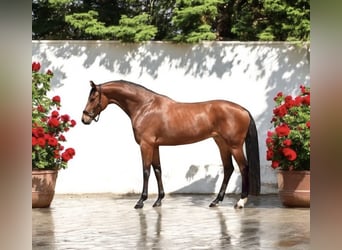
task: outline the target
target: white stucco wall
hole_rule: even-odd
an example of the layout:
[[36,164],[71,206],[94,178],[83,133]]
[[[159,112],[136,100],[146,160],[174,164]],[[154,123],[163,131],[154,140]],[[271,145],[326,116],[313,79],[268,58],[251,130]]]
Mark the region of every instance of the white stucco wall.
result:
[[[68,146],[75,147],[76,157],[69,162],[69,169],[60,171],[56,189],[56,193],[84,193],[111,192],[120,194],[129,193],[140,193],[142,186],[142,168],[139,148],[134,140],[129,118],[119,107],[112,105],[101,113],[100,121],[87,126],[82,124],[80,119],[90,90],[89,80],[99,83],[121,79],[132,81],[179,101],[190,102],[214,99],[225,99],[236,102],[248,109],[254,117],[258,128],[260,149],[262,193],[270,193],[275,192],[276,175],[265,158],[265,142],[267,130],[271,128],[270,122],[274,105],[273,98],[277,92],[296,93],[300,84],[309,84],[309,56],[306,48],[285,43],[273,43],[211,42],[194,45],[153,42],[142,44],[125,44],[109,41],[32,41],[32,60],[41,62],[43,70],[51,69],[54,73],[52,95],[60,95],[62,99],[62,112],[67,113],[79,123],[66,134]],[[164,185],[166,193],[175,192],[216,193],[221,185],[223,174],[218,149],[212,138],[195,144],[160,148]],[[227,192],[240,192],[240,176],[237,168],[231,178]],[[152,171],[149,188],[150,193],[156,193],[158,188]]]

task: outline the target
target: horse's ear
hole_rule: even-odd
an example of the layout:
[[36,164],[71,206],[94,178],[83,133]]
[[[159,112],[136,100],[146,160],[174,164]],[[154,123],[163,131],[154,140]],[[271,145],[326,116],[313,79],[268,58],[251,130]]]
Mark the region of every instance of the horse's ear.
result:
[[92,88],[96,88],[96,85],[95,84],[91,79],[90,84]]

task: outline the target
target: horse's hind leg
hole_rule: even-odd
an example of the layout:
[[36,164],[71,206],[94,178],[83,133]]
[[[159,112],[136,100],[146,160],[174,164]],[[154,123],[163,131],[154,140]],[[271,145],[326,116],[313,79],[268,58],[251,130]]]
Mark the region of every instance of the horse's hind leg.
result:
[[224,198],[227,186],[232,173],[234,169],[231,156],[230,150],[227,146],[223,139],[215,138],[215,142],[216,142],[219,148],[222,161],[224,170],[224,177],[221,186],[220,190],[215,200],[213,200],[209,206],[214,207],[218,205]]
[[161,201],[164,197],[165,195],[162,180],[162,174],[160,162],[159,149],[160,148],[156,147],[153,152],[153,159],[152,164],[155,175],[157,181],[158,189],[158,197],[157,199],[153,205],[153,207],[157,207],[161,206]]
[[242,146],[234,149],[233,148],[232,153],[239,167],[242,179],[242,187],[241,196],[239,200],[234,207],[237,208],[243,208],[244,206],[247,202],[249,191],[249,183],[248,168],[247,161],[244,155],[243,151],[243,147]]

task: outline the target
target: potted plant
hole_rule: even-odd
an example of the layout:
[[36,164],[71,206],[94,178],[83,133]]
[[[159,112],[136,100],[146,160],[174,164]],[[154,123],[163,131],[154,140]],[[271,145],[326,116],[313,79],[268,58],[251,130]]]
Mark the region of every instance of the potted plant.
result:
[[297,96],[285,95],[281,92],[277,94],[274,98],[276,104],[273,113],[271,123],[273,123],[274,130],[268,132],[266,142],[267,148],[266,157],[268,161],[271,161],[271,167],[278,170],[277,176],[280,199],[285,206],[310,207],[310,88],[306,86],[300,85],[300,92]]
[[72,148],[64,148],[62,143],[66,141],[65,132],[76,125],[75,120],[71,119],[69,115],[65,114],[61,115],[59,112],[61,107],[61,99],[58,95],[51,98],[47,97],[51,87],[50,81],[53,76],[51,69],[44,73],[40,72],[41,64],[33,61],[32,66],[32,207],[49,207],[54,195],[55,185],[58,173],[58,170],[67,168],[69,160],[73,158],[76,151]]

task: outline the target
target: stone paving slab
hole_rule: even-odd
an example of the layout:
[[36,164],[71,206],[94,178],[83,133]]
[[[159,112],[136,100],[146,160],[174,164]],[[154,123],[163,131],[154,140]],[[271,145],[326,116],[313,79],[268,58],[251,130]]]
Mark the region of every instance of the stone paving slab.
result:
[[56,195],[50,208],[40,209],[32,209],[32,249],[42,250],[87,249],[97,250],[108,249],[234,249],[296,249],[300,250],[309,249],[310,237],[310,208],[286,208],[282,206],[277,195],[264,195],[256,197],[251,196],[245,208],[236,211],[233,207],[239,196],[233,195],[227,195],[219,207],[212,208],[208,206],[214,197],[213,195],[166,195],[161,208],[152,208],[155,197],[150,196],[143,209],[137,210],[133,208],[139,196],[118,196],[111,194],[92,194],[90,195]]

